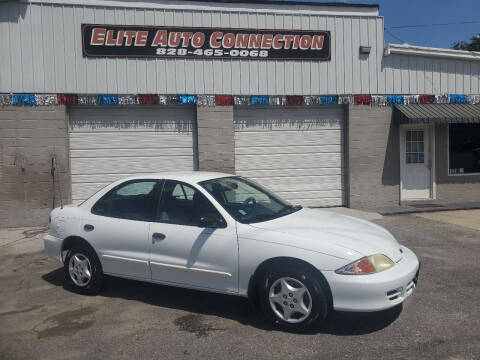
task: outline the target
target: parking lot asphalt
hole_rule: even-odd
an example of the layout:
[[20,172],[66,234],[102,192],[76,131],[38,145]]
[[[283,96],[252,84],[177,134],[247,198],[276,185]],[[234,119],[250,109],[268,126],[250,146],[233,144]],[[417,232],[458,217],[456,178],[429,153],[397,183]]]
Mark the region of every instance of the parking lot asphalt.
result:
[[[42,229],[14,230],[2,230],[0,240],[0,359],[305,359],[480,359],[480,229],[412,215],[377,217],[374,221],[390,230],[400,242],[414,250],[423,262],[418,286],[413,295],[401,306],[387,311],[363,314],[333,313],[322,327],[309,334],[295,334],[279,331],[270,327],[253,311],[246,299],[113,278],[109,278],[104,291],[98,296],[81,296],[64,287],[63,269],[43,252]],[[471,221],[480,222],[474,215]]]

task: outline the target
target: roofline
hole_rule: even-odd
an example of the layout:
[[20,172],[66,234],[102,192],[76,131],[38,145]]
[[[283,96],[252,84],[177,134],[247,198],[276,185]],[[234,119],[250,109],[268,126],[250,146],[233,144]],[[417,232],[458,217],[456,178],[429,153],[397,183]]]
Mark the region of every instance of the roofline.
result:
[[436,48],[419,46],[415,46],[407,44],[388,44],[385,48],[385,56],[388,56],[392,54],[403,55],[422,56],[426,57],[445,58],[460,60],[480,61],[480,52],[475,52],[471,51]]
[[379,17],[379,5],[369,4],[349,4],[340,2],[338,3],[331,2],[325,3],[311,2],[313,1],[304,2],[296,0],[288,0],[284,1],[276,0],[269,1],[265,0],[182,0],[22,0],[25,2],[32,3],[51,4],[73,6],[73,5],[95,7],[105,7],[151,9],[198,11],[208,11],[254,13],[260,12],[278,14],[330,16],[348,16]]
[[301,5],[316,6],[339,7],[366,8],[374,8],[379,9],[381,5],[377,4],[361,4],[357,3],[335,2],[320,2],[308,1],[288,0],[282,1],[284,0],[188,0],[194,2],[220,3],[243,4],[251,4],[282,5]]

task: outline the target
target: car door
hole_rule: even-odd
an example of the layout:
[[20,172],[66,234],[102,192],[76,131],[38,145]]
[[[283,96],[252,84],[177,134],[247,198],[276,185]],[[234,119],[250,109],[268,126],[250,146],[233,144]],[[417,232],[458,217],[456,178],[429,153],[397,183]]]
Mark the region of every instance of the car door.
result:
[[[238,292],[238,247],[235,222],[230,218],[224,217],[202,191],[191,185],[178,181],[166,180],[163,187],[162,193],[155,221],[150,224],[150,234],[151,248],[150,265],[152,280],[169,283],[180,284],[192,287],[230,292]],[[209,218],[219,219],[216,224],[199,226],[199,219]]]
[[149,222],[153,219],[161,188],[161,183],[154,179],[139,179],[125,182],[115,187],[94,204],[91,210],[91,215],[83,226],[87,238],[95,248],[102,264],[102,268],[105,273],[143,279],[150,279],[150,272],[148,264],[150,247],[149,234]]

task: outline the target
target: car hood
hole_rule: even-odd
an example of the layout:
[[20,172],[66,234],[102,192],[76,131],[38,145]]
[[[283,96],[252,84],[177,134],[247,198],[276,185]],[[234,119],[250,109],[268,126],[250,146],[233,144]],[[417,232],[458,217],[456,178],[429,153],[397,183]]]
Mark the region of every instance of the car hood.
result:
[[[341,248],[348,251],[341,251],[342,254],[329,254],[335,256],[350,254],[356,256],[361,255],[366,256],[378,253],[384,254],[397,263],[402,257],[400,246],[396,240],[387,230],[371,222],[325,210],[315,209],[302,209],[292,214],[268,221],[249,224],[256,228],[289,235],[293,245],[314,251],[325,252],[325,248],[335,252],[335,250]],[[355,260],[349,255],[350,260]]]

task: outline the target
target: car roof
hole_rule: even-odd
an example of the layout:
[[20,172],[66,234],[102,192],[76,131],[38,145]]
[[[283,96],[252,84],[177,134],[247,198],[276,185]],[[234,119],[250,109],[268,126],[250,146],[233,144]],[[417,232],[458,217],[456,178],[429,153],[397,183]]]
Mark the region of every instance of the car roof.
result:
[[232,174],[216,172],[196,171],[180,171],[178,172],[165,172],[151,173],[141,174],[122,179],[120,181],[125,181],[137,179],[167,179],[181,181],[189,183],[197,183],[202,181],[224,177],[228,177],[233,176]]

